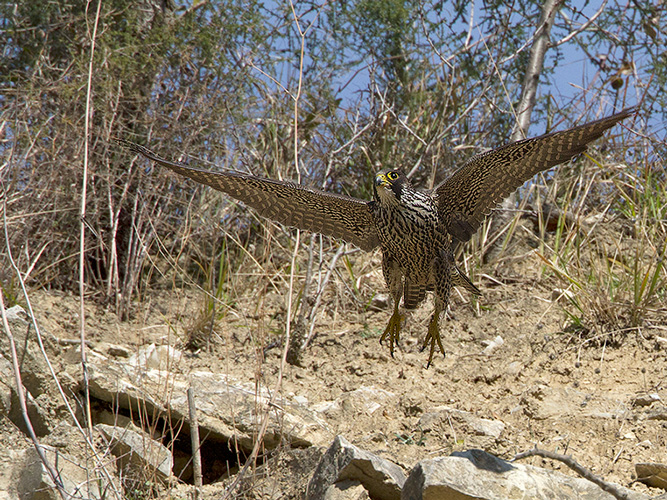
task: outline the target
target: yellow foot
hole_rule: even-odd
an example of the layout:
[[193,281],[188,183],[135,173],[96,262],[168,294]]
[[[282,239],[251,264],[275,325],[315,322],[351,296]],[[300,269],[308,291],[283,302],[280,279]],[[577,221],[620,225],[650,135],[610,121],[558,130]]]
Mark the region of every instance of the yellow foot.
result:
[[405,318],[405,315],[400,313],[397,309],[395,309],[383,334],[380,339],[381,345],[388,337],[389,341],[389,347],[391,356],[394,357],[394,345],[398,345],[401,326]]
[[438,319],[437,315],[434,315],[429,324],[428,331],[427,335],[422,346],[421,350],[424,351],[430,342],[430,352],[427,365],[427,369],[429,368],[432,362],[435,351],[436,343],[444,358],[445,354],[444,348],[442,344],[439,330]]

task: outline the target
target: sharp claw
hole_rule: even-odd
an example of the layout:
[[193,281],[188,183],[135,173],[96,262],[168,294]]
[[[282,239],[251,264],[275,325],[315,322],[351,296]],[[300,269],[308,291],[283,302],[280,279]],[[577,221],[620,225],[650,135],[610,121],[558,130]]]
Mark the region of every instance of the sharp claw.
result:
[[430,351],[427,364],[427,369],[431,366],[435,352],[436,344],[443,355],[443,357],[446,357],[446,353],[442,344],[441,339],[439,332],[438,320],[437,316],[434,316],[431,321],[428,328],[428,332],[423,344],[420,352],[423,352],[430,343]]
[[[432,364],[434,355],[437,347],[445,358],[446,354],[440,337],[437,314],[433,316],[429,325],[427,335],[421,347],[420,352],[422,352],[428,347],[430,347],[429,355],[426,368],[428,369]],[[398,310],[394,310],[387,326],[380,339],[381,344],[388,339],[390,354],[394,359],[394,347],[399,345],[399,337],[404,316]]]
[[395,310],[391,317],[387,326],[383,334],[380,339],[381,345],[385,339],[388,339],[389,347],[392,358],[394,357],[394,346],[399,346],[399,337],[401,326],[404,316],[397,311],[399,310]]

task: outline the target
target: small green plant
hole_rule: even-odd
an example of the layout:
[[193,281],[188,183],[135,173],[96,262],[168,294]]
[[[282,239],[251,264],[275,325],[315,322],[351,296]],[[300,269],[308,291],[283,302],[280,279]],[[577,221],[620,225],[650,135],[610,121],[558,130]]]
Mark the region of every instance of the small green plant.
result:
[[360,298],[361,295],[358,286],[358,280],[353,266],[353,262],[350,260],[348,255],[344,255],[342,259],[349,276],[351,285],[352,285],[352,290],[356,298]]
[[410,445],[425,446],[426,438],[425,432],[420,426],[417,431],[408,434],[402,433],[404,434],[395,433],[395,440],[400,443],[406,445]]
[[12,307],[20,303],[21,292],[20,287],[17,282],[15,276],[12,275],[8,280],[2,280],[0,283],[1,292],[5,299],[5,307]]
[[363,324],[363,328],[359,334],[362,339],[376,338],[380,337],[381,333],[381,329],[377,327],[371,328],[366,321]]
[[203,298],[202,309],[189,330],[186,346],[191,349],[197,349],[205,346],[210,347],[211,337],[215,323],[225,317],[229,308],[234,306],[234,300],[227,290],[230,273],[230,261],[227,243],[225,239],[221,248],[206,266],[198,262],[197,265],[205,277],[205,289],[207,293],[202,294]]

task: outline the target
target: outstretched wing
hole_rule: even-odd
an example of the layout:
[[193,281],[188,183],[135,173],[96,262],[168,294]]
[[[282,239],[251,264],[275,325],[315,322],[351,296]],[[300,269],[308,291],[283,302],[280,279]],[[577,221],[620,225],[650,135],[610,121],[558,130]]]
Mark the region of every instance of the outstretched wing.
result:
[[367,201],[308,188],[294,183],[268,179],[231,171],[222,171],[216,172],[190,167],[178,162],[166,160],[144,147],[128,141],[117,139],[119,144],[179,174],[211,187],[227,194],[256,210],[260,215],[286,225],[339,238],[354,244],[364,250],[370,251],[379,245],[379,241]]
[[522,140],[473,157],[449,178],[434,189],[440,216],[450,222],[448,230],[453,236],[462,241],[467,241],[477,230],[485,217],[497,203],[501,201],[536,174],[568,160],[584,151],[589,143],[600,137],[606,130],[635,112],[635,108],[628,108],[614,115],[563,131],[547,134],[539,137]]

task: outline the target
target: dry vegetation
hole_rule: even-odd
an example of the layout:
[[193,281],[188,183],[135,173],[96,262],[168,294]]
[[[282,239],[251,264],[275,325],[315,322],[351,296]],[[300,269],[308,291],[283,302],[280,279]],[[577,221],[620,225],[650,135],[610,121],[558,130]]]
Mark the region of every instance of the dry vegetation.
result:
[[[498,11],[485,17],[486,42],[460,43],[450,53],[423,33],[430,21],[417,7],[415,32],[374,47],[366,89],[343,100],[332,85],[318,84],[348,71],[335,53],[341,47],[324,47],[323,29],[309,9],[292,18],[291,3],[266,23],[267,12],[254,4],[208,5],[152,16],[119,0],[104,6],[98,16],[82,3],[65,14],[49,3],[42,20],[21,31],[16,28],[37,15],[28,4],[2,13],[18,48],[15,57],[3,56],[0,135],[3,241],[0,252],[0,281],[4,305],[31,305],[31,294],[39,293],[39,305],[48,304],[43,295],[79,294],[78,319],[71,319],[68,337],[89,337],[88,318],[112,315],[118,325],[147,324],[148,312],[157,307],[175,335],[169,341],[210,360],[238,348],[261,381],[265,370],[300,370],[286,367],[290,335],[305,351],[292,355],[307,367],[327,365],[313,359],[327,350],[316,336],[337,342],[327,323],[374,341],[385,322],[372,307],[374,296],[383,292],[377,255],[367,256],[332,239],[303,234],[260,219],[226,197],[159,170],[115,147],[113,136],[145,142],[165,157],[182,158],[186,151],[192,162],[248,170],[263,176],[297,179],[310,185],[368,198],[373,171],[380,165],[403,165],[419,186],[430,187],[472,154],[506,141],[514,119],[509,105],[519,93],[520,79],[498,77],[520,73],[524,59],[520,46],[531,36],[519,30],[514,40],[490,28],[503,14]],[[545,95],[536,108],[539,131],[570,126],[638,102],[639,114],[613,130],[584,157],[540,176],[521,189],[515,217],[492,232],[488,223],[462,251],[459,259],[486,296],[460,312],[466,318],[481,318],[499,309],[504,288],[523,285],[525,294],[559,288],[564,298],[530,314],[536,326],[546,315],[560,317],[563,345],[599,349],[648,348],[640,341],[667,334],[667,175],[664,145],[651,110],[661,106],[655,84],[664,81],[663,66],[622,74],[623,55],[632,44],[623,36],[617,46],[601,41],[609,62],[572,103],[557,102],[559,95]],[[633,19],[605,20],[618,37],[632,31]],[[359,50],[374,31],[369,29],[346,49]],[[70,409],[84,436],[88,426],[79,409]],[[501,252],[487,260],[489,246],[500,244]],[[122,344],[136,345],[123,326]],[[271,57],[282,57],[285,79]],[[428,49],[431,55],[425,62],[414,55]],[[622,79],[623,87],[610,86],[611,77]],[[240,369],[240,360],[219,369]],[[510,14],[504,22],[519,29]],[[265,361],[280,350],[279,361]],[[508,301],[521,296],[512,288]],[[458,297],[458,307],[471,299]],[[644,49],[653,37],[644,35]],[[392,50],[406,51],[391,58]]]

